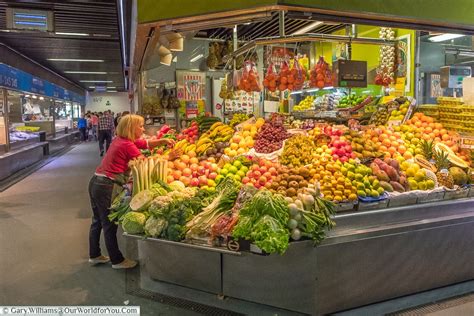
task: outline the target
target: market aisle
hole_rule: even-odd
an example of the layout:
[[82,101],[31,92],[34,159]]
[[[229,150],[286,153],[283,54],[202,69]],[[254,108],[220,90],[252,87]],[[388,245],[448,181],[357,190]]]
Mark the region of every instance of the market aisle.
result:
[[87,262],[88,254],[88,232],[91,214],[87,192],[88,181],[100,159],[96,142],[76,145],[69,151],[41,169],[0,194],[0,305],[123,305],[125,300],[129,300],[131,305],[142,305],[142,315],[184,315],[190,313],[148,300],[125,294],[125,272],[111,269],[110,264],[97,267],[90,267]]

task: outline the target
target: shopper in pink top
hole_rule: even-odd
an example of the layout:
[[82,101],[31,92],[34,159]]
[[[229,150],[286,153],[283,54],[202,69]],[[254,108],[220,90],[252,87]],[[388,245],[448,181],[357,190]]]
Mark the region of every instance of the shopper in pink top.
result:
[[96,142],[98,139],[97,133],[98,129],[99,119],[96,112],[93,112],[91,116],[92,134]]

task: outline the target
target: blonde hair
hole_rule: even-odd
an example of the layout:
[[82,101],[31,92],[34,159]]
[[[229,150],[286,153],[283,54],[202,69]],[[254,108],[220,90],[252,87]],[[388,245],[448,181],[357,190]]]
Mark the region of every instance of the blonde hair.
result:
[[144,124],[144,118],[141,116],[132,114],[128,114],[126,115],[121,117],[117,126],[116,131],[117,136],[118,136],[129,139],[129,140],[134,141],[136,140],[135,132],[137,128],[138,127],[143,124]]

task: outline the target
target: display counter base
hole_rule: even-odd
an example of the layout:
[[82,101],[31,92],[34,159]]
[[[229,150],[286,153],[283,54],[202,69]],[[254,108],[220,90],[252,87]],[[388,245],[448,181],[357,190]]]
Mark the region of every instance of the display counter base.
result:
[[48,146],[48,142],[36,142],[36,143],[14,150],[8,152],[0,155],[0,181],[5,179],[11,176],[16,172],[36,163],[44,158],[44,148]]
[[[183,245],[167,242],[165,248],[163,243],[145,239],[138,241],[142,268],[149,277],[151,284],[168,284],[201,292],[209,292],[241,301],[248,301],[264,306],[305,314],[320,315],[333,313],[447,286],[474,279],[474,249],[471,244],[474,239],[474,199],[447,201],[372,211],[337,215],[336,220],[337,226],[319,247],[313,247],[312,241],[293,242],[283,256],[277,255],[263,256],[245,252],[234,254],[220,251],[220,271],[209,271],[202,261],[205,248],[188,248],[182,258]],[[218,261],[216,257],[208,266],[214,268]],[[215,250],[208,250],[210,256],[216,254]],[[219,278],[221,282],[220,292],[217,285]],[[211,276],[206,280],[207,273]]]
[[52,154],[57,152],[72,144],[80,139],[80,134],[77,130],[67,134],[62,134],[58,135],[55,137],[50,137],[46,139],[49,143],[49,153]]

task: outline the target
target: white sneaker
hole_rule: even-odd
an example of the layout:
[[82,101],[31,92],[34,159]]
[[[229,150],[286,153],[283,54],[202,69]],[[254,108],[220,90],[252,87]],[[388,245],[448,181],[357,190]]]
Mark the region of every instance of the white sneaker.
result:
[[113,263],[112,268],[117,269],[127,269],[134,268],[137,264],[137,262],[133,260],[125,258],[121,263],[117,264],[114,264]]
[[101,255],[101,256],[94,258],[89,258],[89,260],[88,260],[91,265],[102,264],[102,263],[106,263],[110,262],[110,258],[107,256],[105,256]]

